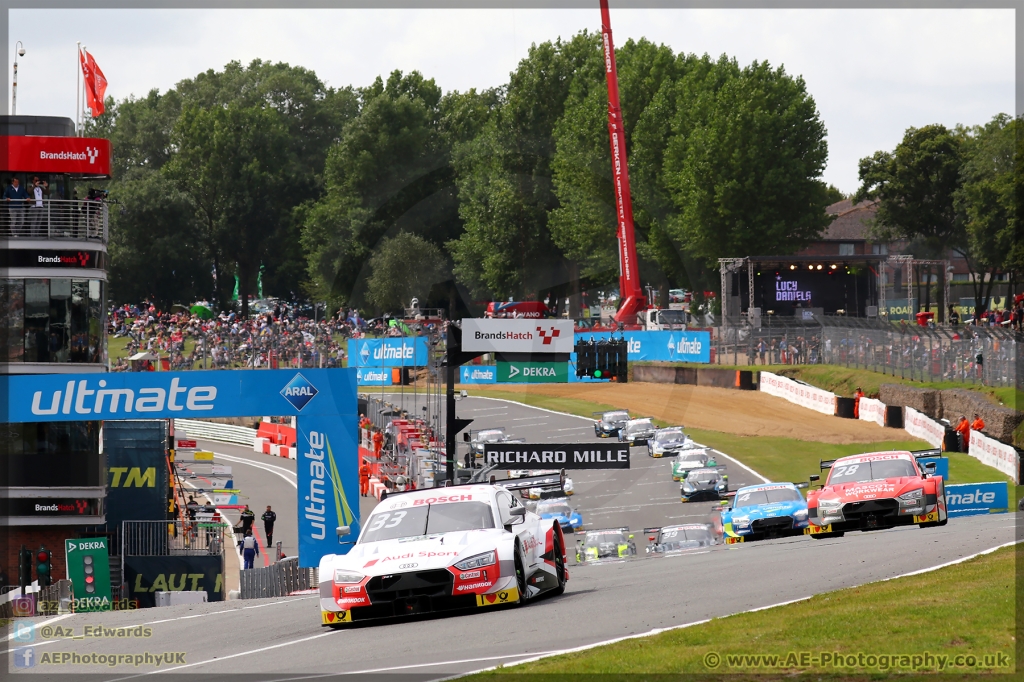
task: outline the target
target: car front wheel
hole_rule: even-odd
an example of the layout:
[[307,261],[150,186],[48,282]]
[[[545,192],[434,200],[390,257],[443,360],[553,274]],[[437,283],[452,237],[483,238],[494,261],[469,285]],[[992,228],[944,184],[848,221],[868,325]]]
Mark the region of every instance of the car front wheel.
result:
[[523,561],[519,543],[517,540],[514,553],[514,566],[517,588],[519,592],[519,599],[518,604],[525,604],[528,598],[527,591],[527,581],[525,569],[525,565]]

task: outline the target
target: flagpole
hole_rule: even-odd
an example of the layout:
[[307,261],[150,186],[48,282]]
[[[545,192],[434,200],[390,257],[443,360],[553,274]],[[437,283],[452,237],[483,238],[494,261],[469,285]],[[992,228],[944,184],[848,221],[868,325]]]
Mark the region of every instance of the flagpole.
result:
[[81,134],[79,121],[80,119],[81,83],[81,42],[79,41],[75,44],[77,45],[76,58],[76,106],[75,104],[76,114],[75,122],[76,128],[76,135],[80,136]]

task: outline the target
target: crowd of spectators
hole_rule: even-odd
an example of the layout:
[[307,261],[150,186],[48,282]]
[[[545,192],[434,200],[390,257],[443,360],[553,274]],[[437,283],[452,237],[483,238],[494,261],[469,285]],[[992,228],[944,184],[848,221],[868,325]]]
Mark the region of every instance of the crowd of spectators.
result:
[[212,316],[203,309],[196,313],[177,305],[175,310],[163,310],[148,301],[140,305],[126,304],[111,308],[108,315],[110,338],[128,338],[124,355],[113,358],[112,371],[127,371],[133,369],[129,358],[138,353],[152,354],[169,369],[297,367],[338,367],[344,364],[346,339],[388,331],[381,321],[366,322],[353,310],[340,310],[336,315],[313,319],[302,314],[310,311],[293,304],[279,303],[259,311],[244,320],[234,312],[225,312]]

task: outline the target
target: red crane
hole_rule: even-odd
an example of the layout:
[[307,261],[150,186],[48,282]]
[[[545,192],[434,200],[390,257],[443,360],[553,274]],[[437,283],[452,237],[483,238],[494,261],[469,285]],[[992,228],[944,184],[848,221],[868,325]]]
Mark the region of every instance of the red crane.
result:
[[639,279],[633,217],[625,141],[625,131],[620,108],[616,65],[608,5],[607,0],[600,0],[602,19],[602,34],[608,94],[608,120],[617,216],[617,236],[620,255],[620,292],[621,304],[614,318],[617,323],[632,325],[637,323],[637,314],[648,307]]

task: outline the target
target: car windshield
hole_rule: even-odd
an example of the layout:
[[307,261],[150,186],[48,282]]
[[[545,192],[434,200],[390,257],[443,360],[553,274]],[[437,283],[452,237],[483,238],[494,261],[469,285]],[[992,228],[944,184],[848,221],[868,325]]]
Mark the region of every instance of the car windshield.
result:
[[886,459],[848,464],[833,465],[829,477],[828,484],[859,482],[865,482],[900,477],[911,477],[919,476],[911,461],[904,459]]
[[743,492],[738,493],[735,500],[735,507],[740,508],[775,503],[801,500],[802,496],[797,490],[790,488],[772,488],[772,489]]
[[667,324],[682,325],[686,323],[685,315],[684,311],[678,310],[660,310],[658,316],[658,324]]
[[617,545],[627,543],[626,535],[620,531],[606,531],[608,532],[588,533],[584,542],[584,547],[597,547],[603,544],[613,544]]
[[649,431],[652,427],[652,423],[648,420],[643,420],[645,421],[635,422],[627,425],[626,429],[627,433],[632,433],[645,431]]
[[426,505],[402,509],[377,512],[371,516],[359,541],[359,544],[457,531],[495,528],[491,506],[487,502],[465,501],[461,502]]
[[505,435],[503,431],[499,430],[494,430],[492,431],[482,431],[477,434],[475,439],[479,442],[486,442],[491,443],[498,442]]
[[669,551],[675,549],[682,549],[699,542],[711,543],[713,539],[711,532],[708,528],[702,527],[698,528],[667,528],[662,530],[660,541],[663,550]]
[[602,416],[603,421],[611,423],[622,422],[629,420],[628,412],[622,411],[613,412],[606,413]]
[[677,460],[682,464],[702,466],[707,463],[708,459],[707,454],[683,453],[677,456]]
[[686,480],[691,482],[696,481],[711,481],[719,479],[719,474],[716,470],[708,469],[703,470],[698,470],[690,473]]
[[681,429],[673,429],[669,430],[664,430],[657,432],[655,439],[657,443],[662,444],[680,442],[685,439],[685,435]]
[[536,513],[541,514],[548,514],[569,516],[571,512],[569,505],[563,502],[542,502],[537,505]]

